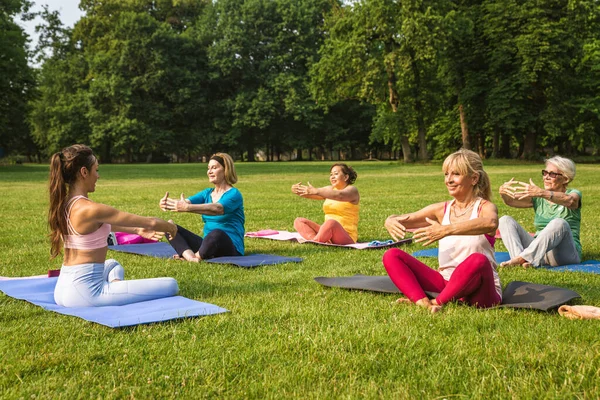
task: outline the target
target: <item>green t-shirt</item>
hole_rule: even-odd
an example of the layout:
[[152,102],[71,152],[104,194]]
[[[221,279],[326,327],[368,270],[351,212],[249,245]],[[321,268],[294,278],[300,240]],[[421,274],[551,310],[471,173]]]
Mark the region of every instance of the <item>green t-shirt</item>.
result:
[[580,240],[581,207],[582,205],[582,195],[580,191],[576,189],[567,189],[565,194],[576,193],[579,197],[579,207],[576,209],[570,209],[562,205],[554,204],[543,198],[534,197],[532,200],[535,213],[534,224],[536,230],[535,237],[539,234],[541,230],[545,228],[550,221],[556,218],[562,218],[567,221],[570,227],[580,259],[582,255],[582,248]]

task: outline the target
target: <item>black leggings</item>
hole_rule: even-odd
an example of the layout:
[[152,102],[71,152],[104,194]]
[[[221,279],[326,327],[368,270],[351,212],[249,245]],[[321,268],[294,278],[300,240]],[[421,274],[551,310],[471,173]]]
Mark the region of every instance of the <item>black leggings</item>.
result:
[[179,256],[182,256],[183,252],[187,250],[192,250],[195,254],[197,251],[202,259],[209,259],[217,257],[230,256],[240,256],[240,254],[236,249],[231,239],[223,230],[215,229],[203,238],[193,233],[178,225],[177,236],[172,240],[168,241],[177,252]]

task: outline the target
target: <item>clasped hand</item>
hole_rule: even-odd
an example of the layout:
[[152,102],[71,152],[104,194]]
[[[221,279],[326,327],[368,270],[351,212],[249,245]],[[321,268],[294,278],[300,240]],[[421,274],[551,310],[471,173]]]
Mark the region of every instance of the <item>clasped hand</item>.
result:
[[179,200],[175,199],[169,198],[169,192],[166,192],[165,196],[161,199],[159,203],[159,207],[164,211],[181,212],[187,212],[189,208],[189,203],[185,201],[184,193],[181,193]]
[[[423,242],[424,246],[430,245],[446,236],[445,232],[445,228],[436,221],[426,217],[426,222],[430,224],[430,226],[421,228],[415,230],[413,235],[414,241],[418,243]],[[402,224],[410,219],[410,216],[391,216],[386,219],[385,223],[385,227],[388,231],[394,240],[398,241],[404,238],[406,234],[407,228]]]
[[159,241],[166,235],[169,240],[171,240],[176,237],[177,231],[177,226],[173,222],[169,222],[170,230],[167,232],[158,231],[150,229],[142,228],[137,228],[136,233],[142,237],[150,240]]
[[157,241],[159,241],[165,236],[165,232],[156,231],[151,229],[139,228],[137,232],[137,234],[146,239]]
[[302,185],[300,181],[299,183],[292,185],[291,189],[293,193],[299,196],[313,195],[316,194],[316,189],[309,183],[311,182],[307,182],[307,185]]
[[539,187],[530,179],[529,183],[519,181],[515,181],[513,177],[511,180],[506,182],[500,186],[499,193],[502,195],[507,195],[513,199],[518,200],[529,199],[535,197],[541,197],[545,191]]
[[389,216],[386,220],[384,225],[390,235],[395,241],[399,241],[405,237],[406,233],[406,227],[402,224],[409,219],[409,216]]
[[426,218],[426,222],[430,223],[430,226],[417,229],[414,233],[413,237],[415,242],[419,243],[424,242],[422,243],[425,247],[437,241],[438,241],[446,236],[445,227],[438,222],[429,218]]

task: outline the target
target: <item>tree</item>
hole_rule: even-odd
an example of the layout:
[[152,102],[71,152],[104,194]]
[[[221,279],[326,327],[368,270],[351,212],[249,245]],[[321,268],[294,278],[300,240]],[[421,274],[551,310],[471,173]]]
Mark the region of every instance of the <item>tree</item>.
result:
[[31,112],[29,116],[32,129],[32,134],[39,147],[44,150],[47,156],[75,143],[90,143],[90,129],[89,122],[86,116],[88,112],[87,89],[86,77],[88,70],[82,49],[76,45],[72,38],[72,31],[62,25],[57,11],[50,11],[46,5],[41,13],[44,22],[36,28],[39,35],[38,45],[35,50],[37,62],[43,64],[38,73],[38,84],[35,98],[31,102]]
[[114,156],[124,156],[129,162],[157,151],[174,152],[192,151],[202,147],[201,143],[207,143],[209,124],[206,119],[204,106],[209,99],[206,90],[207,75],[205,47],[194,35],[188,33],[188,29],[200,14],[205,4],[190,1],[176,2],[168,1],[148,2],[111,0],[99,2],[89,0],[81,3],[86,15],[75,27],[74,39],[82,44],[88,68],[88,87],[89,110],[87,114],[91,127],[90,137],[92,145],[102,149],[101,153],[107,162]]
[[28,101],[32,98],[35,87],[35,82],[33,70],[28,64],[29,55],[27,50],[28,38],[24,31],[13,19],[18,15],[24,12],[24,19],[30,18],[27,13],[30,3],[24,0],[5,0],[0,3],[0,149],[4,149],[8,153],[24,153],[30,156],[35,155],[37,151],[30,136],[30,131],[27,121],[27,115],[29,111]]
[[511,135],[519,142],[518,156],[525,158],[536,158],[540,151],[540,146],[551,144],[549,132],[565,141],[564,131],[573,130],[573,109],[565,108],[573,88],[577,87],[572,61],[576,59],[581,45],[573,34],[571,13],[568,1],[547,0],[539,2],[516,2],[512,0],[485,1],[483,22],[485,39],[489,45],[489,75],[495,78],[487,96],[488,122],[491,126],[498,127],[506,141]]
[[221,88],[222,104],[231,126],[227,134],[232,143],[236,142],[245,150],[250,161],[254,160],[254,150],[262,145],[268,149],[283,148],[287,142],[295,146],[300,145],[293,137],[304,131],[314,129],[322,119],[322,112],[311,98],[307,88],[309,65],[315,60],[321,40],[322,15],[329,7],[329,0],[311,0],[299,2],[294,0],[220,0],[214,4],[215,9],[214,42],[209,51],[211,63],[218,71],[222,84]]
[[428,160],[426,134],[428,88],[432,78],[436,50],[434,45],[439,27],[439,18],[432,3],[425,1],[399,0],[364,0],[345,6],[335,7],[327,18],[326,28],[328,35],[320,52],[321,58],[311,71],[313,95],[319,100],[330,103],[343,99],[357,99],[377,105],[387,103],[392,113],[401,113],[403,117],[395,119],[403,123],[395,130],[399,137],[405,162],[412,162],[412,153],[409,142],[410,131],[416,131],[420,159]]

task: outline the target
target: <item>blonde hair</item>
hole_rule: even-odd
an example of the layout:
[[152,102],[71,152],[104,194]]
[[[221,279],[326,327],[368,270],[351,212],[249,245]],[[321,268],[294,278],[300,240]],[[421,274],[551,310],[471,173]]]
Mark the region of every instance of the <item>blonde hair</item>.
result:
[[218,162],[224,167],[224,171],[225,179],[228,184],[233,186],[238,180],[233,160],[231,156],[226,153],[219,153],[221,152],[213,154],[210,159]]
[[567,184],[574,180],[576,171],[575,163],[571,160],[567,158],[559,156],[553,156],[545,161],[546,165],[550,163],[556,166],[563,174],[568,180]]
[[461,149],[456,152],[448,156],[444,161],[442,169],[444,173],[448,172],[452,168],[457,172],[464,176],[470,176],[477,175],[478,179],[473,188],[475,196],[480,197],[486,200],[491,201],[492,194],[489,176],[487,174],[483,169],[483,163],[481,157],[475,152],[465,149]]

